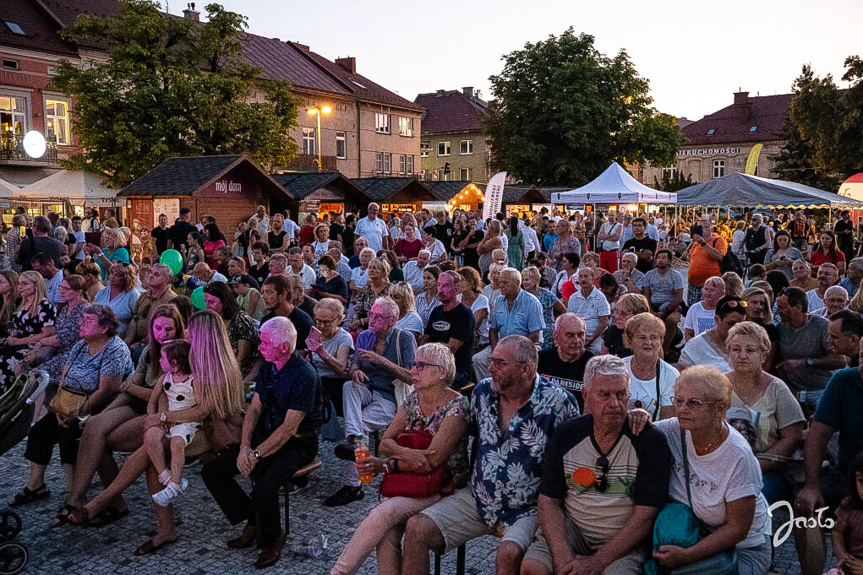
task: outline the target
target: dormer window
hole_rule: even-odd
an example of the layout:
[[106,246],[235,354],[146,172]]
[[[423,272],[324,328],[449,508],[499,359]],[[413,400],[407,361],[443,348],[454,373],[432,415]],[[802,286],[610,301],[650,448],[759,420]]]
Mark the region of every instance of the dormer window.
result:
[[750,133],[758,131],[757,130],[757,126],[751,126],[749,130]]
[[4,21],[4,22],[11,32],[17,35],[26,35],[22,28],[17,23],[8,21]]
[[707,135],[714,135],[715,131],[715,129],[709,129],[707,133]]

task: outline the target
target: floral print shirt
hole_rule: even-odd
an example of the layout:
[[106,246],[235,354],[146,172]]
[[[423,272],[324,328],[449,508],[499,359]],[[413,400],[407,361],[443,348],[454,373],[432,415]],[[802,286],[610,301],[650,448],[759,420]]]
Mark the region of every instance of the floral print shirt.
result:
[[13,314],[12,318],[13,330],[18,332],[18,337],[25,337],[36,334],[41,334],[43,327],[55,325],[56,319],[56,309],[46,298],[39,302],[35,315],[30,315],[26,309],[20,309]]
[[559,237],[552,242],[548,252],[548,265],[559,272],[563,270],[562,260],[565,253],[574,253],[581,254],[581,243],[577,238],[571,235],[565,243]]
[[484,380],[474,389],[471,399],[471,417],[477,433],[478,450],[471,482],[478,513],[490,528],[499,521],[508,526],[525,516],[536,514],[546,446],[555,429],[562,422],[580,414],[575,398],[567,391],[536,376],[531,399],[513,415],[507,429],[501,431],[499,425],[499,393],[492,389],[490,378]]
[[[406,397],[402,406],[406,412],[406,430],[424,430],[435,435],[446,417],[452,416],[470,421],[469,402],[467,397],[463,396],[453,399],[428,416],[424,415],[420,407],[417,393],[413,391]],[[464,433],[448,461],[448,467],[452,475],[456,488],[466,486],[469,473],[468,444],[468,435]]]

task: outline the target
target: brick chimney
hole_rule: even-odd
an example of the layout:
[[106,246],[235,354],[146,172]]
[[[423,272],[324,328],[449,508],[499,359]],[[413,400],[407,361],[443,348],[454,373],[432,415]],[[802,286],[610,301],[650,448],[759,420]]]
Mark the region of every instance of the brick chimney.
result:
[[352,74],[356,74],[356,57],[347,57],[343,58],[336,58],[335,63]]
[[189,19],[195,21],[199,21],[200,12],[195,10],[195,3],[193,2],[188,4],[187,5],[187,9],[183,10],[184,18]]
[[734,94],[734,106],[740,123],[744,123],[749,119],[752,105],[748,97],[748,92],[741,91]]
[[473,97],[473,89],[475,89],[471,86],[467,87],[462,87],[462,92],[466,97],[471,98]]
[[439,90],[436,90],[436,97],[443,97],[445,93],[445,90],[441,89],[437,89]]

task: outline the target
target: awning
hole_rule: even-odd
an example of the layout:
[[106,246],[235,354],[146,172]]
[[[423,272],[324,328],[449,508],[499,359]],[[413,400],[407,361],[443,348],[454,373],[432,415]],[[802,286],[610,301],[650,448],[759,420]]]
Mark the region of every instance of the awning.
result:
[[13,198],[13,194],[14,194],[20,190],[18,187],[0,178],[0,198],[9,199]]
[[594,180],[586,185],[576,189],[564,192],[552,193],[551,198],[554,204],[607,204],[630,203],[665,204],[674,204],[677,200],[676,194],[657,190],[645,186],[636,180],[625,170],[615,162]]
[[117,203],[117,190],[111,189],[102,185],[100,176],[81,171],[63,170],[18,190],[15,194],[16,198],[47,201],[67,201],[84,205],[108,205]]

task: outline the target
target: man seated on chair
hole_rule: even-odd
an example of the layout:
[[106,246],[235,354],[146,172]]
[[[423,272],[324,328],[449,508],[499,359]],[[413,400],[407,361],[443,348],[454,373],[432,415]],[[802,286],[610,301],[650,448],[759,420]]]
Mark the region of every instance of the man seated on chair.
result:
[[572,395],[561,387],[543,380],[536,374],[538,355],[533,341],[524,336],[514,335],[502,339],[491,354],[489,364],[491,376],[478,384],[471,395],[471,425],[475,434],[477,454],[474,462],[470,487],[460,490],[411,518],[407,524],[404,548],[403,573],[425,575],[429,573],[428,553],[433,550],[440,553],[454,549],[474,538],[489,534],[499,534],[502,539],[496,555],[496,571],[497,575],[518,574],[523,557],[535,535],[537,521],[536,508],[546,445],[562,422],[578,415],[578,407]]
[[369,313],[369,327],[358,335],[351,373],[351,380],[343,385],[343,404],[346,441],[335,446],[335,455],[347,461],[343,470],[343,487],[324,501],[325,506],[340,506],[362,499],[364,494],[355,465],[355,437],[361,434],[367,437],[370,431],[386,429],[395,415],[397,408],[395,392],[395,379],[408,384],[413,380],[409,369],[414,363],[416,340],[411,332],[394,328],[399,316],[399,309],[395,301],[386,296],[380,296],[375,301]]
[[[228,446],[202,468],[202,477],[207,487],[232,525],[247,521],[241,536],[227,542],[228,547],[239,550],[257,543],[261,550],[255,568],[269,567],[279,560],[286,536],[280,527],[279,489],[300,469],[312,462],[317,454],[322,405],[320,378],[312,366],[296,353],[297,331],[287,317],[274,317],[261,326],[259,348],[265,361],[255,382],[255,394],[245,416],[240,444]],[[239,474],[252,479],[253,487],[249,497],[234,479]]]
[[539,532],[525,555],[521,575],[550,575],[554,573],[641,574],[645,555],[639,544],[651,533],[654,520],[667,499],[671,462],[671,455],[663,433],[648,426],[637,436],[632,432],[628,415],[629,387],[629,371],[625,362],[616,356],[602,355],[590,359],[585,370],[583,393],[587,415],[564,422],[556,431],[547,446],[538,505]]

